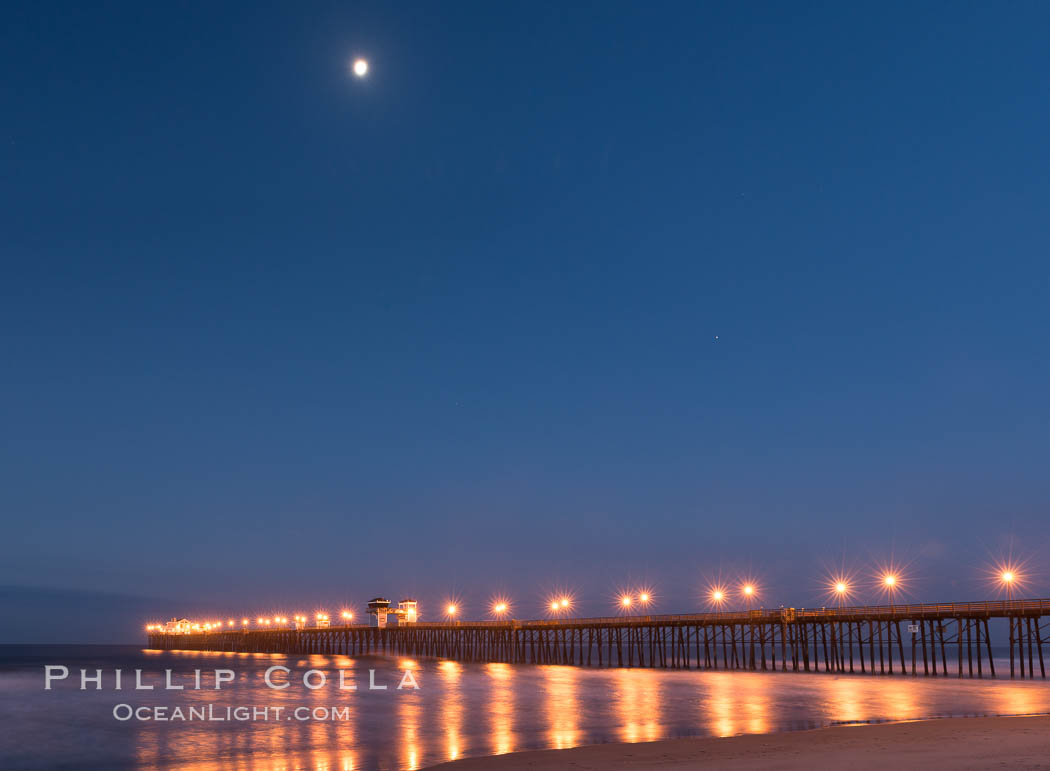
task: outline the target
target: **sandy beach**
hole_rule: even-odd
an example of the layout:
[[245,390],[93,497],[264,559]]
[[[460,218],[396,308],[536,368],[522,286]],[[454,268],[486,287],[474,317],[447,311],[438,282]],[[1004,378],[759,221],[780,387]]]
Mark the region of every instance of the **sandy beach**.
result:
[[690,738],[644,743],[595,745],[562,750],[529,751],[492,757],[468,758],[432,767],[449,771],[506,771],[556,769],[629,769],[633,771],[684,771],[688,769],[847,769],[851,771],[866,769],[1050,768],[1050,716],[1028,717],[959,718],[876,725],[839,726],[807,731],[719,738]]

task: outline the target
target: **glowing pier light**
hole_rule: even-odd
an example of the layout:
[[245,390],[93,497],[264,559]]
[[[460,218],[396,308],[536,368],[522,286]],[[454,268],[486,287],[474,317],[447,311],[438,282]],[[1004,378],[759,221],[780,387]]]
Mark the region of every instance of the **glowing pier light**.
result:
[[629,615],[635,599],[631,593],[623,592],[616,598],[616,605],[621,613],[625,615]]
[[452,603],[446,604],[445,613],[450,620],[454,618],[458,611],[456,604]]
[[504,619],[509,612],[510,607],[508,602],[502,598],[497,598],[493,600],[491,607],[491,615],[498,619]]
[[343,620],[345,626],[349,626],[353,618],[353,613],[348,610],[343,610],[341,613],[341,617]]
[[741,592],[745,599],[747,608],[750,612],[752,605],[752,601],[756,593],[756,587],[751,583],[745,583],[741,588]]
[[1023,583],[1020,575],[1016,568],[1010,566],[1002,569],[998,577],[1001,588],[1005,589],[1008,602],[1012,602],[1015,584],[1023,587]]
[[825,596],[829,604],[833,604],[840,609],[844,607],[853,596],[853,579],[850,574],[844,571],[827,573],[825,578],[826,584],[826,592]]
[[893,609],[897,592],[901,590],[903,582],[899,572],[892,568],[883,571],[880,577],[880,587],[881,591],[888,595],[890,608]]
[[547,600],[550,615],[557,617],[568,613],[572,606],[574,601],[573,596],[569,593],[565,592],[548,596]]
[[850,588],[847,582],[843,580],[837,580],[833,586],[833,591],[839,608],[844,607],[846,599],[848,598]]
[[899,580],[895,574],[890,573],[884,575],[882,580],[884,588],[889,594],[892,606],[894,595],[898,587]]
[[646,591],[642,591],[639,595],[638,599],[641,605],[646,605],[650,602],[651,598],[651,594]]
[[717,611],[722,610],[727,600],[727,593],[725,587],[721,586],[714,586],[709,589],[708,598],[709,605]]

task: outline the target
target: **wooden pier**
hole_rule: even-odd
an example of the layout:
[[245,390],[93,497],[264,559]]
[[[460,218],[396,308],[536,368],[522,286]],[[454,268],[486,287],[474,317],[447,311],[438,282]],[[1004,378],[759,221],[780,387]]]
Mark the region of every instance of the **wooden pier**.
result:
[[1050,613],[1050,600],[1012,600],[987,602],[808,609],[781,608],[773,610],[552,620],[414,623],[381,628],[359,625],[296,629],[234,630],[187,634],[148,633],[150,649],[226,651],[260,653],[432,657],[464,661],[570,665],[594,667],[645,667],[973,677],[996,676],[993,637],[1009,646],[1009,676],[1046,678],[1041,623]]

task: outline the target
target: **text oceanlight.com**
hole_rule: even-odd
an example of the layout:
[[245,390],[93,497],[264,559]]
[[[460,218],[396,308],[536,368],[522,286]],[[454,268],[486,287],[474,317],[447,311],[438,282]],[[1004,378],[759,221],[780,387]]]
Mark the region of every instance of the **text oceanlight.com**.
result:
[[282,706],[224,706],[212,704],[202,706],[180,707],[142,705],[138,707],[123,703],[113,707],[113,717],[120,721],[135,720],[139,721],[170,722],[188,721],[221,722],[278,721],[284,720],[307,721],[351,721],[350,706],[322,706],[289,708]]

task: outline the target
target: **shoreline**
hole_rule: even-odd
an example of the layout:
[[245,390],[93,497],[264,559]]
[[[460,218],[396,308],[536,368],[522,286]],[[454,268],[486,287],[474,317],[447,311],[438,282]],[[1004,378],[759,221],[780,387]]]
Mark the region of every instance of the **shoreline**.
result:
[[633,771],[683,771],[706,768],[743,770],[756,769],[810,769],[815,768],[884,769],[888,766],[931,769],[986,768],[1007,764],[1013,767],[1050,768],[1050,714],[1016,716],[936,718],[897,722],[840,724],[809,730],[721,737],[687,737],[650,742],[597,744],[564,749],[529,750],[502,755],[465,758],[428,767],[445,771],[501,771],[575,769],[629,769]]

